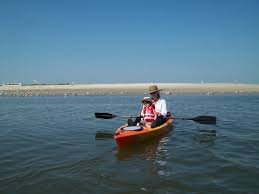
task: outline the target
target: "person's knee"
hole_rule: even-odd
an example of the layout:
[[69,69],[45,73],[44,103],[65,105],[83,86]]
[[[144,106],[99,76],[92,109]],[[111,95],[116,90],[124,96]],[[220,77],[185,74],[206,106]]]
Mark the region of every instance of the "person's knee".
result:
[[139,122],[140,124],[141,118],[141,117],[136,117],[135,122],[134,120],[133,124],[135,127]]
[[127,124],[128,122],[128,126],[133,126],[134,125],[134,121],[133,123],[132,119],[128,119]]
[[153,121],[151,124],[151,128],[155,128],[157,125],[156,121]]

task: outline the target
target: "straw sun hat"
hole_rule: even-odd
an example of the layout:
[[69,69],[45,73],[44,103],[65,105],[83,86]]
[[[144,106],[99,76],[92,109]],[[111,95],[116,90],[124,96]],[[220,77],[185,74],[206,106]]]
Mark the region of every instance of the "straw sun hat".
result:
[[160,91],[163,89],[158,89],[157,85],[152,85],[150,86],[149,87],[149,93],[152,93]]

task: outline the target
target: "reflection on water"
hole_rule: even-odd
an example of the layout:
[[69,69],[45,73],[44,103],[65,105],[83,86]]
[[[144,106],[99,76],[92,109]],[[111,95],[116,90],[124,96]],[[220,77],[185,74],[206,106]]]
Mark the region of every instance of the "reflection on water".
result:
[[117,160],[122,161],[127,161],[136,159],[140,159],[145,160],[149,162],[149,165],[148,170],[150,175],[155,176],[164,176],[168,174],[168,172],[162,168],[166,165],[167,161],[168,152],[167,147],[167,142],[171,140],[170,137],[173,134],[171,130],[169,133],[165,134],[164,135],[148,141],[136,143],[135,144],[117,148],[117,152],[115,154]]
[[114,136],[114,134],[108,131],[97,131],[95,137],[96,140],[108,139],[112,139]]
[[198,130],[194,137],[194,141],[200,144],[204,144],[206,143],[207,145],[211,145],[216,141],[217,135],[216,130],[214,129],[201,129],[199,130]]
[[259,188],[258,184],[259,172],[258,158],[259,148],[259,121],[259,96],[225,96],[165,96],[168,103],[168,109],[173,111],[179,117],[190,117],[200,115],[215,115],[219,119],[217,125],[203,125],[190,121],[177,120],[173,130],[161,137],[145,142],[122,148],[118,148],[112,137],[115,130],[126,120],[118,117],[111,120],[98,120],[94,118],[93,112],[111,112],[118,115],[133,115],[138,113],[140,97],[124,96],[69,97],[23,98],[0,98],[0,175],[0,192],[5,194],[22,193],[30,194],[39,193],[57,194],[70,193],[82,194],[89,193],[140,193],[144,192],[153,193],[258,193]]
[[134,144],[128,145],[122,147],[118,147],[118,149],[116,155],[117,159],[120,160],[127,160],[136,157],[141,157],[142,159],[149,160],[154,160],[156,157],[156,153],[158,149],[158,146],[162,143],[160,142],[163,137],[159,137],[157,138],[150,140],[152,141],[139,142]]

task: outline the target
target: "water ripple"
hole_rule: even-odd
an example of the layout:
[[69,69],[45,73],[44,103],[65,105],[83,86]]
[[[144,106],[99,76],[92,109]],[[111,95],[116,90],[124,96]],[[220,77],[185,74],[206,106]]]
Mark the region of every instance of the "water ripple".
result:
[[197,96],[166,96],[168,107],[178,117],[194,117],[200,115],[210,115],[217,116],[217,125],[201,125],[192,121],[176,120],[172,131],[150,142],[146,142],[123,148],[118,148],[112,138],[99,140],[95,138],[96,132],[105,132],[113,135],[116,128],[126,121],[119,117],[108,120],[96,119],[93,112],[109,112],[118,115],[135,115],[139,112],[141,96],[118,96],[52,97],[0,98],[0,167],[0,193],[10,194],[15,193],[77,193],[175,193],[257,193],[259,189],[257,182],[259,175],[258,155],[259,151],[259,112],[259,96],[226,96],[222,95],[210,96],[195,95]]

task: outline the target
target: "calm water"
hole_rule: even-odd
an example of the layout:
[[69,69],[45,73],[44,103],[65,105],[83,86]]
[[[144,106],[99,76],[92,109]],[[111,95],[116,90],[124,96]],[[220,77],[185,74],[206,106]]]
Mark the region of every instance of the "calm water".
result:
[[136,115],[140,107],[141,96],[131,97],[127,96],[61,97],[34,97],[28,98],[0,97],[0,193],[7,194],[38,194],[42,193],[46,194],[115,193],[220,193],[259,193],[259,95],[243,96],[220,96],[166,96],[169,108],[179,117],[192,117],[200,115],[213,115],[218,117],[217,125],[202,125],[189,121],[176,120],[173,130],[164,136],[149,142],[122,149],[118,149],[112,138],[95,139],[96,132],[103,132],[111,133],[126,120],[121,118],[115,118],[111,120],[98,120],[94,118],[93,112],[109,112],[119,115]]

